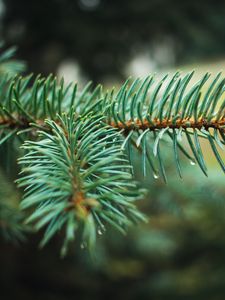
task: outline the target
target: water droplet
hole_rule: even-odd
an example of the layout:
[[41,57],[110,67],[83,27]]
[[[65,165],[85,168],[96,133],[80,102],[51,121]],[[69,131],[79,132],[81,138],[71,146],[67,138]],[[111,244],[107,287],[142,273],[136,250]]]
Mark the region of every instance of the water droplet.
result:
[[159,177],[159,175],[155,173],[153,173],[153,177],[156,179],[160,178]]
[[196,165],[195,161],[191,160],[190,161],[191,166],[192,165]]
[[102,230],[99,228],[97,231],[98,234],[101,235],[103,234]]
[[82,242],[80,246],[80,247],[82,250],[86,248],[86,242]]

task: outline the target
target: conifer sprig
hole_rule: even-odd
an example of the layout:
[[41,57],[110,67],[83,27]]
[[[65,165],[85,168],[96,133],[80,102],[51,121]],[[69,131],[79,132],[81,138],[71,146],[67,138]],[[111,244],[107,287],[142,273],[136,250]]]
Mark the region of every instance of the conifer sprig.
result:
[[62,251],[66,251],[68,242],[74,239],[78,229],[83,225],[83,234],[82,243],[92,247],[94,244],[97,232],[101,234],[105,229],[105,225],[109,223],[124,234],[126,227],[136,222],[145,220],[144,216],[138,212],[133,202],[143,197],[143,192],[132,179],[131,168],[121,150],[121,144],[118,132],[113,128],[105,124],[101,118],[93,116],[75,119],[73,113],[69,116],[59,117],[60,126],[52,120],[46,121],[51,130],[51,134],[41,131],[41,140],[36,142],[26,141],[23,147],[28,153],[18,161],[24,166],[22,176],[18,181],[19,187],[25,188],[25,193],[21,206],[24,210],[30,207],[36,208],[27,220],[33,223],[37,230],[47,226],[41,245],[46,244],[55,233],[65,228],[65,242]]
[[[1,151],[5,156],[1,162],[10,171],[16,169],[8,165],[13,161],[10,156],[20,154],[18,149],[22,142],[25,155],[18,160],[23,170],[17,184],[25,191],[21,207],[31,212],[27,220],[38,230],[45,227],[45,233],[41,245],[45,244],[58,232],[64,231],[65,237],[62,251],[64,255],[69,242],[82,232],[82,244],[94,245],[96,232],[102,232],[108,223],[124,233],[128,225],[145,219],[132,202],[144,196],[133,180],[133,156],[137,154],[144,177],[151,171],[155,179],[161,175],[167,182],[164,155],[170,144],[173,151],[175,166],[180,177],[182,176],[181,154],[188,158],[192,164],[197,164],[206,176],[208,173],[200,139],[205,139],[209,144],[221,168],[225,173],[225,166],[221,153],[224,149],[225,139],[225,80],[220,73],[211,80],[208,72],[197,83],[193,83],[194,71],[183,76],[177,72],[172,77],[166,76],[160,81],[151,76],[143,80],[127,80],[116,93],[114,89],[105,92],[100,85],[93,89],[91,82],[82,90],[78,89],[77,84],[66,84],[51,75],[47,78],[30,76],[13,76],[9,69],[8,75],[0,72],[0,140]],[[0,67],[11,58],[14,49],[0,55]]]
[[[76,116],[85,116],[91,112],[103,116],[106,123],[119,130],[124,139],[123,148],[138,147],[142,155],[143,169],[144,176],[147,169],[151,169],[154,177],[158,177],[160,172],[166,182],[166,174],[160,149],[161,141],[171,139],[173,148],[176,167],[181,178],[181,164],[179,160],[180,153],[184,154],[192,163],[197,163],[206,176],[207,170],[199,137],[204,138],[208,140],[214,154],[223,171],[225,171],[224,163],[216,147],[224,148],[225,139],[225,120],[224,113],[225,109],[224,90],[225,79],[219,74],[209,83],[210,74],[205,74],[196,84],[190,85],[193,72],[182,77],[178,72],[166,81],[166,75],[160,82],[154,82],[152,75],[144,80],[126,81],[116,95],[113,91],[104,93],[99,85],[93,91],[90,83],[81,91],[77,90],[77,85],[65,85],[63,80],[58,84],[56,79],[51,76],[45,79],[38,76],[30,87],[31,76],[24,78],[20,77],[4,79],[0,84],[2,88],[0,111],[0,124],[2,135],[1,143],[19,133],[34,133],[35,128],[46,130],[45,119],[56,120],[56,116],[74,109]],[[186,150],[185,144],[189,144],[189,151]]]
[[[155,178],[160,172],[166,182],[166,174],[160,150],[160,140],[171,139],[172,141],[175,162],[178,172],[181,178],[181,168],[179,158],[179,152],[183,153],[193,164],[197,163],[205,175],[207,175],[207,170],[203,155],[199,138],[201,137],[208,139],[209,143],[218,162],[225,173],[225,167],[223,161],[216,147],[224,149],[225,137],[225,102],[224,98],[225,84],[225,79],[221,78],[221,72],[208,84],[210,76],[207,72],[196,84],[189,85],[194,73],[193,71],[183,77],[177,72],[169,81],[166,76],[160,81],[154,84],[154,80],[152,76],[148,77],[142,81],[138,79],[130,83],[128,79],[115,96],[108,97],[108,107],[106,111],[107,121],[111,126],[120,130],[124,136],[123,148],[127,145],[129,149],[133,146],[140,149],[144,157],[142,169],[146,170],[146,163],[152,170]],[[189,143],[190,153],[185,149]]]

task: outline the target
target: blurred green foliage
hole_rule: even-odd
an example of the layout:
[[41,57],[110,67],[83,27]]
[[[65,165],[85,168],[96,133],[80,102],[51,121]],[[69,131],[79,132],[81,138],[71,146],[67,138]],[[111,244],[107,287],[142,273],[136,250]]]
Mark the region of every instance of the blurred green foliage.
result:
[[33,72],[47,74],[54,72],[61,61],[68,58],[76,59],[87,76],[93,81],[103,81],[109,76],[116,76],[121,78],[124,74],[123,69],[133,56],[144,48],[150,51],[156,45],[161,45],[161,41],[166,45],[172,43],[176,64],[193,61],[200,58],[210,58],[220,55],[224,55],[225,31],[225,20],[224,16],[225,4],[224,0],[201,0],[197,1],[191,0],[180,1],[176,0],[122,0],[58,0],[38,1],[22,0],[18,1],[12,0],[4,0],[5,12],[2,18],[2,35],[7,42],[19,45],[19,55],[28,62],[29,69]]
[[20,242],[25,241],[25,230],[27,229],[23,224],[24,215],[19,209],[19,194],[14,185],[10,184],[2,173],[0,173],[0,178],[1,182],[0,187],[0,195],[1,199],[0,204],[0,238],[7,242],[18,244]]
[[[131,229],[126,237],[108,228],[107,233],[100,236],[95,255],[92,259],[86,249],[81,249],[78,243],[64,260],[59,260],[58,251],[60,244],[60,239],[55,238],[48,247],[40,251],[36,250],[38,236],[30,239],[20,250],[1,244],[2,253],[0,260],[2,269],[1,278],[6,299],[14,298],[18,294],[23,296],[23,299],[60,299],[105,299],[164,299],[204,299],[211,300],[224,298],[225,292],[225,240],[224,236],[225,224],[225,204],[224,200],[225,190],[223,177],[216,171],[212,171],[209,179],[203,177],[196,166],[186,165],[186,175],[183,182],[177,180],[171,170],[169,183],[167,186],[159,180],[149,179],[144,183],[149,189],[149,195],[141,205],[143,210],[150,215],[150,222],[146,225]],[[13,280],[15,281],[16,289],[10,289]],[[10,269],[9,257],[13,264]]]

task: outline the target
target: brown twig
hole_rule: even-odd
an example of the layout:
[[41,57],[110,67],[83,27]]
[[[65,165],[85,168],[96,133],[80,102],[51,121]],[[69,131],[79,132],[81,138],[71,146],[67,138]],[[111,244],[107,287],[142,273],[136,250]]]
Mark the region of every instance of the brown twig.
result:
[[193,118],[187,119],[178,119],[175,121],[165,119],[161,121],[157,118],[153,119],[151,123],[146,119],[145,118],[142,122],[138,119],[134,121],[129,120],[123,123],[121,122],[115,122],[113,121],[109,123],[112,127],[120,129],[123,129],[127,131],[132,130],[144,130],[148,129],[151,131],[153,131],[157,129],[161,129],[169,127],[169,128],[174,129],[178,129],[182,127],[184,129],[193,128],[199,129],[199,130],[203,128],[207,130],[210,128],[221,129],[225,130],[224,129],[225,123],[225,118],[220,119],[222,120],[216,121],[216,119],[212,119],[210,122],[205,119],[201,118],[197,120],[197,123]]

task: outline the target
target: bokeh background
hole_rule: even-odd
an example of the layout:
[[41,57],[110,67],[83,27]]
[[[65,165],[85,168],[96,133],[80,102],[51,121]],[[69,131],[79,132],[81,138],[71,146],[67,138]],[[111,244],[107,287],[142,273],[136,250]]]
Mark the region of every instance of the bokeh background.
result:
[[[60,237],[56,238],[42,250],[38,250],[39,235],[30,235],[27,242],[18,246],[0,240],[0,299],[44,300],[97,299],[148,299],[153,300],[168,299],[225,300],[225,193],[224,176],[213,159],[209,148],[205,147],[205,151],[209,168],[209,178],[205,178],[196,167],[187,162],[183,162],[184,180],[179,180],[169,150],[166,162],[169,180],[168,185],[152,178],[142,179],[142,183],[149,191],[148,197],[140,203],[140,207],[150,218],[149,223],[131,229],[125,237],[107,227],[107,233],[99,236],[96,252],[92,258],[78,243],[72,247],[68,256],[62,260],[59,256],[61,241]],[[27,73],[53,74],[64,77],[66,81],[76,80],[82,85],[91,80],[96,84],[100,82],[107,86],[120,85],[127,76],[145,76],[151,73],[163,74],[177,69],[186,70],[196,69],[196,79],[208,70],[213,74],[225,68],[225,1],[219,0],[58,0],[0,0],[0,37],[9,45],[18,45],[17,57],[27,62]],[[1,185],[0,196],[10,200],[18,196],[14,186],[9,184],[5,176],[1,175]],[[138,162],[135,171],[137,178],[141,179]]]

